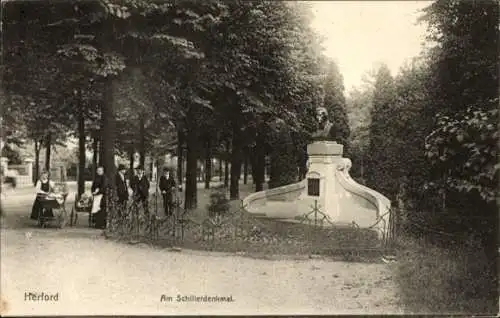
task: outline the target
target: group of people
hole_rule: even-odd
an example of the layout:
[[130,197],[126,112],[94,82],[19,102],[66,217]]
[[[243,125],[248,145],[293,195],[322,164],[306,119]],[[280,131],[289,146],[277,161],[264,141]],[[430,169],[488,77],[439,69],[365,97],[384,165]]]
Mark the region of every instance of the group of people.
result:
[[[145,174],[144,167],[137,167],[134,174],[127,176],[127,169],[124,164],[119,164],[117,171],[117,175],[115,179],[116,195],[117,193],[118,213],[125,209],[130,199],[135,203],[143,207],[145,213],[149,214],[149,207],[148,203],[150,187],[150,182]],[[101,166],[96,169],[96,174],[91,187],[91,191],[93,198],[93,203],[91,213],[91,223],[93,227],[104,229],[106,226],[106,190],[109,186],[104,172],[104,168]],[[159,180],[158,188],[162,195],[163,199],[163,205],[166,216],[171,216],[173,213],[176,189],[176,183],[168,168],[164,168],[163,173]],[[53,183],[49,178],[48,172],[43,172],[36,184],[36,196],[31,215],[31,219],[37,219],[40,213],[48,213],[50,217],[51,211],[44,211],[41,202],[43,196],[49,194],[53,188]]]
[[[149,214],[149,200],[150,182],[146,176],[144,168],[141,166],[135,169],[135,174],[127,176],[127,169],[124,164],[119,164],[117,171],[117,175],[115,179],[116,184],[117,204],[119,205],[118,212],[124,211],[130,199],[136,204],[143,207],[144,213]],[[168,168],[164,168],[163,175],[160,177],[158,186],[163,198],[164,211],[166,216],[171,216],[173,212],[174,199],[176,188],[176,183]],[[91,189],[94,196],[100,195],[105,196],[106,181],[103,168],[99,167]],[[95,226],[100,228],[105,227],[106,217],[105,200],[101,199],[101,202],[95,214]]]

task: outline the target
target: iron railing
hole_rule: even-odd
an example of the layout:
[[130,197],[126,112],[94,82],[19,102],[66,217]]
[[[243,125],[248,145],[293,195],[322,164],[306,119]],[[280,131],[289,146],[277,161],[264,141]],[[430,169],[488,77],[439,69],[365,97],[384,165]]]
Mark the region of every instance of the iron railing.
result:
[[201,246],[211,249],[219,247],[232,245],[242,247],[258,249],[264,249],[275,244],[277,253],[284,253],[288,250],[299,250],[306,253],[357,255],[356,253],[386,253],[387,244],[377,245],[373,244],[375,235],[367,229],[360,228],[354,224],[346,229],[339,229],[321,209],[317,202],[312,205],[310,211],[294,221],[286,222],[254,216],[247,212],[244,205],[225,213],[203,218],[191,216],[189,211],[183,209],[180,200],[176,200],[174,207],[174,213],[170,216],[159,216],[156,210],[157,203],[154,211],[147,212],[141,205],[134,202],[126,206],[119,206],[108,198],[108,226],[106,231],[109,236],[115,236],[138,242],[162,243],[171,246]]

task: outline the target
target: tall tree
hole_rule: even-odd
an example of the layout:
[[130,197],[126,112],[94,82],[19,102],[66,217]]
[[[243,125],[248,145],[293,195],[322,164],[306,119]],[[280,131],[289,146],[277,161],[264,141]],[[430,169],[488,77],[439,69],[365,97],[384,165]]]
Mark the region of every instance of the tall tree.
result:
[[390,123],[394,120],[395,96],[395,88],[393,79],[389,69],[386,65],[381,65],[378,71],[375,79],[373,97],[373,107],[371,111],[370,138],[368,149],[368,170],[367,181],[370,186],[378,190],[382,193],[393,199],[396,194],[398,186],[390,181],[392,176],[396,173],[394,165],[394,156],[398,155],[394,151],[393,142],[398,133]]
[[426,147],[432,163],[429,186],[444,193],[442,218],[448,231],[471,232],[481,239],[482,245],[490,261],[488,269],[482,274],[491,277],[490,284],[475,292],[481,295],[483,312],[494,312],[498,303],[496,266],[498,229],[496,200],[498,191],[498,160],[497,156],[498,126],[498,49],[499,31],[498,27],[499,9],[497,1],[446,1],[438,0],[426,8],[423,19],[429,26],[429,39],[436,44],[432,52],[430,97],[435,113],[441,113],[436,117],[434,130],[426,139]]
[[277,121],[273,135],[274,139],[269,141],[272,148],[270,155],[270,175],[269,188],[274,188],[296,182],[298,177],[297,164],[295,156],[295,149],[290,131],[283,122]]
[[[497,171],[494,167],[495,163],[496,146],[492,142],[495,138],[494,133],[496,125],[498,90],[494,83],[498,81],[497,55],[498,32],[497,22],[499,13],[497,1],[470,2],[460,1],[437,1],[426,9],[423,19],[429,25],[429,39],[437,44],[431,53],[431,79],[430,96],[434,114],[440,113],[439,121],[435,122],[437,131],[428,138],[429,146],[437,150],[437,160],[434,161],[432,174],[437,184],[441,179],[453,180],[452,184],[443,184],[444,190],[449,190],[447,204],[466,214],[476,209],[477,205],[473,197],[482,196],[487,201],[492,202],[487,193],[496,187]],[[469,112],[486,112],[481,120],[489,130],[477,135],[473,121],[469,123],[470,117]],[[486,181],[476,193],[474,189],[482,183],[473,179],[478,172],[483,173]],[[481,164],[474,168],[476,174],[457,166],[475,166],[470,160],[480,160]],[[444,128],[453,126],[456,122],[464,122],[465,126],[458,130]],[[450,138],[458,138],[459,143],[451,144]],[[467,137],[472,137],[474,141],[471,145],[467,143]],[[429,155],[436,154],[436,151],[431,151]],[[493,126],[487,126],[490,121]]]
[[371,119],[370,114],[372,107],[372,95],[373,87],[369,86],[366,86],[362,88],[356,88],[349,92],[346,102],[346,107],[348,115],[351,132],[349,140],[350,150],[348,155],[353,162],[353,166],[351,170],[351,175],[359,181],[364,183],[365,167],[365,159],[369,142],[369,128]]
[[329,118],[333,124],[332,129],[330,132],[331,137],[338,142],[344,145],[344,150],[348,150],[348,146],[350,131],[349,122],[346,109],[346,99],[344,94],[345,88],[344,90],[343,78],[339,71],[338,67],[334,61],[330,61],[327,66],[327,74],[324,85],[324,106],[328,111]]

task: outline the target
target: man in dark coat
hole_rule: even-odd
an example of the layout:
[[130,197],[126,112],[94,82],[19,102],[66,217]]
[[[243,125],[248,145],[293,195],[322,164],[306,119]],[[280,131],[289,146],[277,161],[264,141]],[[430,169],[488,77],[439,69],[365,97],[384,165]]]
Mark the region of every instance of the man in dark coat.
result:
[[148,207],[149,189],[150,185],[149,181],[145,175],[143,167],[137,167],[137,175],[133,177],[131,184],[131,188],[133,189],[134,197],[135,202],[140,203],[143,205],[145,213],[149,213]]
[[164,209],[166,216],[171,216],[173,211],[173,204],[174,196],[176,185],[175,181],[168,168],[164,168],[164,174],[160,177],[159,182],[159,188],[161,192],[163,197]]
[[116,185],[117,196],[119,208],[118,213],[121,215],[122,210],[126,207],[126,204],[128,200],[129,195],[127,181],[125,175],[127,169],[123,164],[119,164],[117,171],[118,169],[117,175],[115,179]]

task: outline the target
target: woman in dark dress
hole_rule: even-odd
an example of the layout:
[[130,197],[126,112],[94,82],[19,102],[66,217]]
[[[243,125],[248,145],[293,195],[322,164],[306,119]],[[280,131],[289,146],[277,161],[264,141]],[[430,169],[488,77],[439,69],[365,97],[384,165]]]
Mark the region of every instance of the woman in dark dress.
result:
[[[53,182],[49,180],[49,173],[45,171],[41,173],[40,178],[37,182],[35,188],[36,186],[36,198],[35,198],[30,218],[37,221],[39,214],[43,212],[43,206],[41,200],[49,194],[54,188]],[[44,217],[54,217],[52,209],[45,209]]]
[[97,172],[91,188],[92,193],[94,196],[94,198],[98,196],[102,196],[100,203],[100,208],[98,212],[94,213],[92,222],[96,228],[103,229],[106,227],[106,211],[105,206],[106,196],[105,198],[107,184],[105,175],[104,174],[104,167],[98,167],[96,172]]

